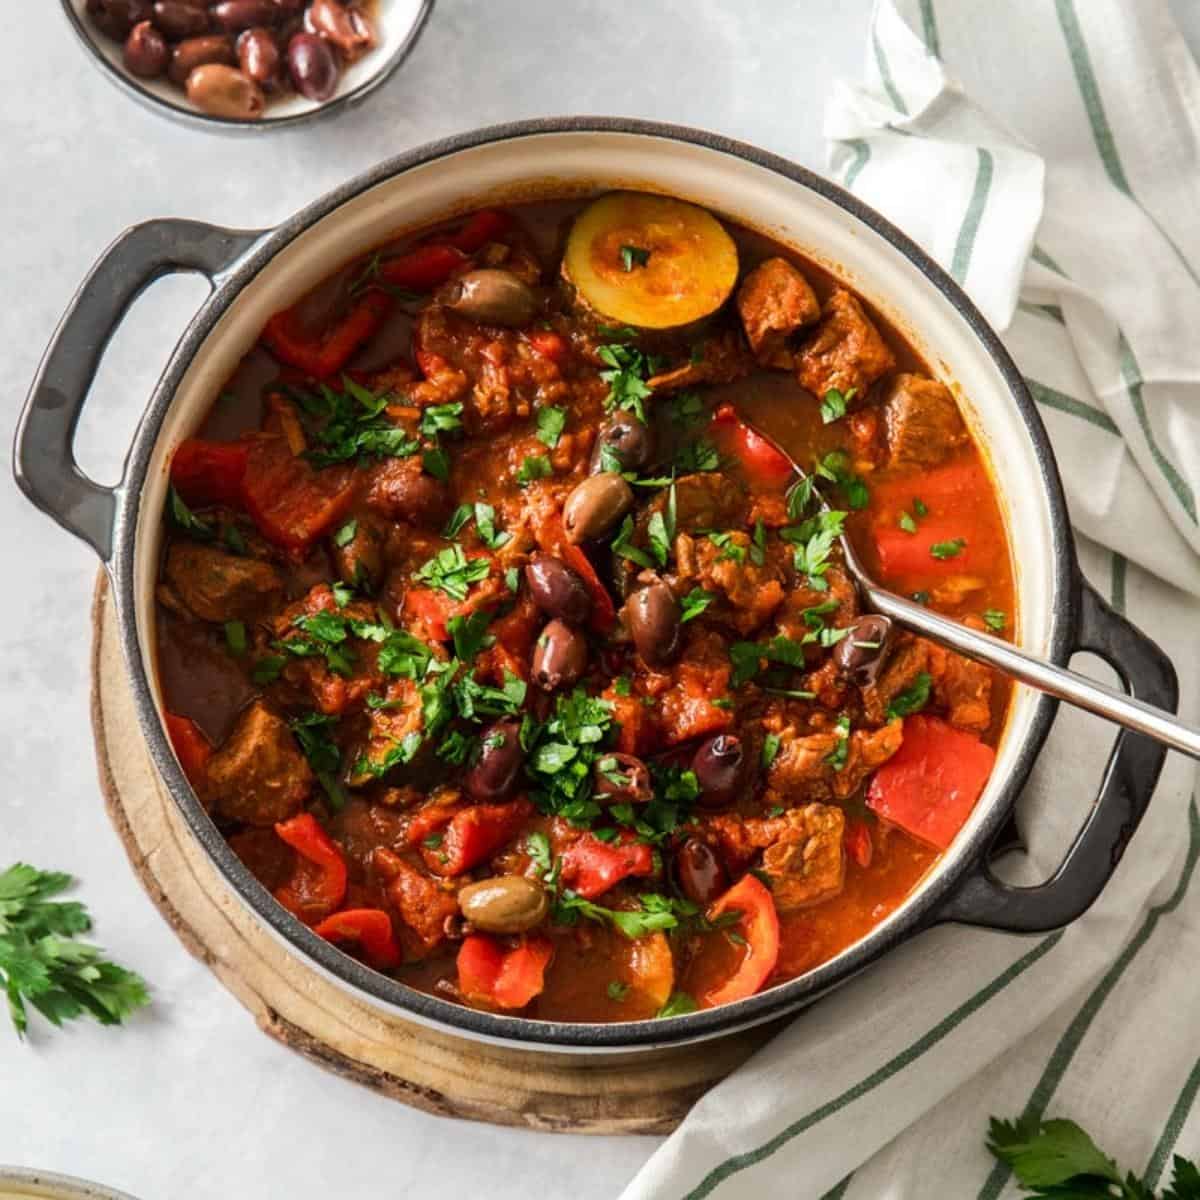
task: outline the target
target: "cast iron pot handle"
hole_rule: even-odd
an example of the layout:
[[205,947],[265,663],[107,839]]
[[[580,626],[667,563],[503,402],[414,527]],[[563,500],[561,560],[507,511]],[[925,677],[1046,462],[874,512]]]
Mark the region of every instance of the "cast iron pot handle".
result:
[[261,236],[259,231],[234,231],[193,221],[164,219],[147,222],[128,229],[105,251],[79,289],[53,335],[35,377],[18,424],[14,450],[14,473],[19,485],[34,504],[92,547],[106,563],[111,555],[113,526],[119,489],[102,487],[84,475],[75,461],[73,444],[76,427],[106,346],[132,303],[147,286],[166,274],[194,270],[213,280]]
[[[984,858],[937,914],[936,921],[953,921],[1018,933],[1038,933],[1062,927],[1082,915],[1098,897],[1114,871],[1147,808],[1166,756],[1166,749],[1145,736],[1122,730],[1117,736],[1103,775],[1099,795],[1062,864],[1048,882],[1034,887],[1012,887],[994,878]],[[1171,662],[1153,641],[1112,609],[1085,581],[1082,586],[1079,650],[1095,652],[1115,669],[1127,690],[1140,699],[1172,712],[1176,711],[1179,695],[1176,674]]]

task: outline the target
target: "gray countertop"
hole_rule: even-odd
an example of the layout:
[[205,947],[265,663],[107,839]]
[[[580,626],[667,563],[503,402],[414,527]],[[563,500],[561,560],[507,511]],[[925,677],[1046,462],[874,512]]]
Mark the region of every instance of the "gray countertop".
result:
[[[142,892],[105,817],[96,781],[88,714],[88,614],[96,565],[90,553],[35,512],[6,477],[0,484],[0,524],[6,540],[9,583],[0,593],[0,721],[8,781],[0,793],[0,869],[17,858],[75,874],[97,921],[96,940],[154,983],[155,1005],[121,1031],[82,1025],[59,1033],[37,1032],[25,1046],[0,1027],[0,1162],[84,1175],[150,1200],[359,1197],[378,1192],[525,1197],[555,1179],[568,1180],[572,1200],[614,1197],[658,1143],[649,1138],[587,1139],[527,1133],[430,1118],[332,1077],[268,1040],[211,974],[188,956]],[[870,0],[655,0],[627,7],[591,0],[492,3],[440,0],[421,42],[400,72],[360,109],[309,128],[244,138],[180,127],[126,99],[85,59],[54,0],[8,2],[0,10],[7,88],[0,126],[4,299],[0,307],[7,385],[0,439],[9,442],[25,389],[65,303],[102,248],[128,224],[156,216],[194,217],[241,227],[267,226],[382,158],[447,133],[516,118],[575,113],[637,116],[709,127],[822,169],[822,103],[834,76],[858,77]],[[195,277],[163,280],[140,300],[111,347],[80,428],[80,463],[102,482],[115,481],[132,426],[175,340],[206,289]],[[1200,6],[1178,0],[1192,46],[1200,42]]]

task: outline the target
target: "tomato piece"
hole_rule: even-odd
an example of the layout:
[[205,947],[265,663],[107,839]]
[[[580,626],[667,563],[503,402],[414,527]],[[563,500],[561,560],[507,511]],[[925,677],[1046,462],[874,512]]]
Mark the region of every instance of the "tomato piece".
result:
[[394,307],[394,299],[381,290],[373,289],[364,294],[336,324],[316,337],[306,334],[297,327],[294,308],[274,314],[264,327],[262,339],[274,356],[282,362],[297,368],[318,379],[325,379],[340,370],[360,346],[374,336]]
[[705,993],[701,1000],[702,1007],[715,1007],[751,996],[759,990],[775,968],[780,948],[780,931],[778,915],[770,892],[758,878],[749,873],[710,906],[706,917],[713,923],[726,913],[737,912],[741,914],[735,928],[748,944],[741,962],[733,974],[721,985]]
[[399,256],[385,261],[379,267],[379,277],[390,285],[414,292],[428,292],[445,282],[455,273],[467,267],[470,261],[466,254],[455,246],[444,243],[428,243]]
[[512,219],[507,213],[496,209],[482,209],[470,216],[461,228],[451,239],[453,245],[466,254],[473,254],[489,242],[494,241],[511,227]]
[[455,813],[445,830],[440,845],[435,848],[422,847],[421,852],[429,871],[442,876],[457,876],[480,864],[513,838],[533,813],[533,805],[524,797],[505,803],[472,805]]
[[[675,745],[698,738],[711,736],[730,729],[734,722],[734,713],[713,703],[725,695],[728,676],[714,678],[693,670],[685,663],[680,667],[678,683],[675,689],[667,695],[661,709],[663,735],[668,744]],[[716,691],[710,692],[714,684]]]
[[183,500],[191,506],[224,505],[240,505],[250,446],[245,442],[226,443],[188,438],[176,448],[171,460],[170,481]]
[[449,639],[447,623],[452,616],[456,615],[460,605],[449,596],[437,589],[419,587],[410,589],[405,593],[404,608],[407,621],[420,623],[431,639],[444,642]]
[[847,856],[863,869],[869,868],[873,855],[873,845],[869,828],[864,821],[850,818],[846,822],[843,841]]
[[792,463],[778,447],[743,422],[731,404],[721,404],[714,413],[710,425],[710,430],[722,448],[735,457],[748,477],[758,483],[772,487],[783,487],[791,481],[795,473]]
[[585,899],[592,900],[608,891],[623,879],[632,876],[646,876],[653,873],[653,851],[648,844],[632,840],[610,843],[604,842],[587,832],[561,854],[561,878],[563,883]]
[[460,912],[455,894],[444,890],[437,881],[385,848],[375,849],[372,858],[372,865],[379,877],[387,880],[387,893],[405,926],[415,937],[419,954],[428,954],[446,939],[447,922]]
[[648,710],[639,696],[619,696],[610,688],[603,693],[603,697],[612,708],[613,725],[618,731],[617,749],[624,754],[644,755],[651,747]]
[[473,934],[464,939],[457,958],[459,990],[468,1001],[510,1009],[523,1008],[543,991],[545,970],[553,954],[552,944],[546,938],[529,938],[516,948],[505,951],[499,942],[489,935]]
[[570,346],[566,339],[554,331],[544,330],[535,330],[526,334],[527,340],[537,353],[550,360],[560,366],[564,364],[569,356]]
[[382,909],[345,909],[333,914],[314,926],[314,933],[339,946],[348,942],[359,946],[364,957],[371,966],[383,971],[399,965],[401,955],[393,934],[391,919]]
[[304,458],[294,455],[282,437],[262,437],[251,442],[242,491],[243,505],[264,538],[300,559],[306,556],[313,543],[322,536],[345,514],[354,498],[355,486],[353,472],[338,466],[316,471]]
[[213,747],[195,722],[188,718],[169,712],[164,712],[163,719],[170,741],[182,768],[192,787],[198,790],[205,780],[208,761],[213,752]]
[[876,770],[868,790],[867,805],[880,817],[891,822],[917,838],[943,851],[949,847],[969,816],[989,779],[996,753],[976,736],[954,728],[946,722],[930,716],[911,716],[904,720],[902,745],[895,755]]
[[345,898],[347,886],[347,867],[342,853],[310,812],[305,812],[275,826],[276,834],[295,850],[302,860],[292,878],[275,891],[275,898],[297,917],[309,924],[315,924],[341,905]]

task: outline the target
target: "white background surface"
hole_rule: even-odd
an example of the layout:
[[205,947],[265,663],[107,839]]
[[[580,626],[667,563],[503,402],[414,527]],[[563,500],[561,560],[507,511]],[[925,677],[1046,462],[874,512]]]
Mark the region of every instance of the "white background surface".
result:
[[[149,1200],[277,1197],[352,1200],[369,1195],[602,1198],[615,1196],[657,1143],[648,1138],[590,1139],[527,1133],[430,1118],[334,1078],[268,1040],[208,972],[188,956],[142,892],[106,819],[96,784],[87,707],[88,613],[95,571],[92,555],[27,505],[5,472],[0,487],[6,585],[0,590],[0,740],[7,777],[0,793],[0,870],[15,858],[74,873],[97,921],[96,940],[153,982],[155,1004],[122,1031],[83,1026],[18,1043],[0,1019],[0,1162],[82,1174]],[[8,444],[26,386],[66,301],[99,252],[125,226],[146,218],[177,215],[244,227],[267,226],[384,157],[448,133],[522,117],[574,113],[640,116],[708,127],[822,168],[821,108],[832,77],[857,76],[870,0],[649,0],[630,6],[592,0],[441,0],[411,60],[363,108],[308,129],[237,138],[180,127],[125,98],[84,58],[54,0],[0,4],[3,98],[0,108],[0,333],[4,363],[0,443]],[[80,460],[101,481],[114,481],[133,422],[205,285],[182,276],[158,284],[139,304],[114,343],[81,427]],[[1192,48],[1200,47],[1200,4],[1176,0]]]

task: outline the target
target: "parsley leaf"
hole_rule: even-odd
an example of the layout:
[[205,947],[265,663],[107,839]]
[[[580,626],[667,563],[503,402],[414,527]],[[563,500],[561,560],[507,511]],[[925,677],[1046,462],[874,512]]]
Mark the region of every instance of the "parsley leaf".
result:
[[[1015,1122],[1000,1121],[993,1118],[989,1124],[988,1149],[1012,1170],[1020,1185],[1040,1196],[1059,1194],[1083,1198],[1089,1196],[1117,1198],[1121,1200],[1153,1200],[1153,1193],[1131,1174],[1123,1179],[1115,1162],[1103,1153],[1085,1131],[1072,1121],[1060,1119],[1041,1121],[1035,1118],[1023,1118]],[[1176,1160],[1176,1180],[1180,1175],[1179,1159]]]
[[609,999],[618,1003],[624,1000],[630,989],[630,985],[617,980],[612,980],[607,985],[606,990],[606,994]]
[[557,697],[552,717],[542,725],[528,719],[522,733],[522,744],[527,751],[526,770],[534,787],[533,798],[541,811],[550,815],[560,815],[578,825],[587,825],[599,812],[599,807],[592,799],[592,768],[612,727],[612,708],[608,702],[578,688],[568,695]]
[[566,410],[558,407],[549,406],[538,409],[536,417],[536,434],[539,440],[549,448],[554,449],[558,444],[566,423]]
[[177,528],[198,540],[206,541],[213,539],[214,531],[209,522],[197,516],[182,499],[175,487],[171,486],[168,491],[168,511],[172,522]]
[[749,548],[750,559],[753,565],[761,566],[765,564],[766,533],[763,521],[760,517],[756,521],[751,544]]
[[23,1037],[28,1027],[27,1005],[31,1005],[57,1028],[66,1021],[88,1015],[104,1025],[118,1025],[132,1012],[149,1003],[148,989],[142,977],[105,959],[99,947],[75,939],[93,927],[87,910],[80,902],[51,900],[70,886],[73,878],[62,872],[44,872],[19,861],[0,874],[0,991],[6,992],[11,1020],[19,1037]]
[[933,557],[942,560],[953,558],[960,554],[966,544],[966,540],[960,537],[936,543],[930,546],[930,552]]
[[333,537],[334,545],[339,548],[343,548],[350,544],[356,536],[358,524],[357,520],[351,519],[341,526],[335,533]]
[[929,510],[926,504],[918,497],[914,497],[912,504],[913,511],[917,518],[922,518],[928,514]]
[[846,765],[848,756],[850,729],[850,720],[848,716],[843,715],[838,718],[836,725],[839,737],[839,741],[835,747],[826,757],[825,761],[835,770],[840,772]]
[[674,465],[683,474],[717,471],[720,467],[720,456],[715,446],[706,439],[699,439],[682,447],[675,455]]
[[241,657],[246,653],[247,645],[247,633],[245,623],[239,620],[224,623],[224,632],[227,646],[230,653],[237,657]]
[[463,402],[452,402],[446,404],[430,406],[424,409],[419,426],[420,432],[427,437],[436,438],[443,433],[457,433],[463,429],[462,415],[463,409]]
[[819,591],[827,590],[828,584],[824,577],[830,565],[829,558],[835,543],[842,533],[847,513],[840,511],[825,510],[795,526],[786,527],[779,531],[779,536],[784,540],[794,544],[793,556],[795,569],[801,576],[806,576],[810,587]]
[[325,792],[334,811],[339,811],[345,806],[346,796],[339,780],[342,764],[341,750],[332,736],[338,718],[313,711],[288,723]]
[[415,579],[443,592],[458,601],[465,601],[470,586],[486,578],[490,570],[489,560],[483,557],[467,559],[460,545],[454,544],[439,551],[435,556],[424,563],[415,574]]
[[668,1000],[656,1014],[656,1018],[666,1018],[684,1015],[697,1011],[697,1004],[693,997],[685,992],[677,991],[672,994]]
[[845,416],[848,403],[856,393],[856,389],[852,387],[844,393],[836,388],[830,388],[826,392],[820,406],[820,412],[823,424],[829,424]]
[[434,447],[422,451],[422,466],[427,473],[442,482],[448,482],[450,475],[450,460],[446,451],[440,447]]
[[605,404],[607,410],[620,409],[632,411],[643,423],[646,419],[644,402],[652,393],[645,381],[652,373],[650,360],[636,347],[624,344],[608,344],[599,347],[597,351],[598,356],[607,369],[600,371],[600,378],[609,385],[609,391]]
[[996,632],[1001,632],[1006,628],[1007,622],[1007,615],[1003,610],[993,609],[988,609],[982,615],[985,624],[991,629]]
[[504,576],[506,585],[511,594],[516,594],[519,590],[520,584],[520,580],[518,568],[514,567],[510,567],[505,570]]
[[275,681],[279,676],[286,663],[286,658],[278,655],[260,657],[254,664],[251,671],[251,679],[257,685],[262,686]]
[[655,561],[649,554],[632,544],[631,539],[634,527],[632,516],[626,516],[616,537],[611,544],[611,549],[614,554],[627,559],[642,567],[653,570],[655,566]]
[[511,534],[501,531],[497,531],[495,524],[495,510],[493,506],[484,502],[476,502],[474,506],[474,514],[478,533],[480,538],[489,549],[497,550],[504,546],[511,538]]
[[543,455],[538,456],[525,456],[516,476],[519,485],[523,487],[536,480],[549,477],[553,472],[553,467],[549,458]]
[[374,457],[407,457],[419,452],[420,442],[403,429],[390,423],[384,415],[388,400],[386,395],[377,395],[348,377],[343,375],[343,392],[337,392],[327,384],[321,384],[314,393],[289,388],[290,393],[308,419],[308,432],[314,447],[305,455],[318,468],[355,459]]
[[448,540],[453,540],[472,519],[473,512],[472,505],[463,503],[457,506],[444,527],[441,535]]
[[736,535],[732,532],[708,532],[707,537],[710,542],[723,551],[717,558],[718,562],[728,560],[741,564],[746,560],[746,548],[734,539]]
[[716,598],[712,593],[697,587],[692,589],[689,593],[682,598],[680,622],[685,623],[701,615]]
[[450,617],[447,623],[447,628],[452,638],[456,656],[465,663],[471,663],[481,649],[494,644],[495,638],[486,632],[491,620],[491,613],[485,610],[480,610],[467,616],[457,615]]
[[928,673],[922,672],[916,676],[910,687],[894,696],[887,710],[888,720],[904,717],[921,711],[926,705],[930,697],[932,679]]
[[780,747],[780,739],[777,735],[771,734],[767,734],[764,740],[761,753],[761,763],[764,768],[768,768],[772,765],[776,758]]
[[632,272],[635,266],[642,267],[647,265],[650,255],[650,250],[633,245],[623,244],[620,248],[620,257],[623,269],[627,273]]
[[911,515],[906,511],[902,511],[898,519],[898,525],[900,529],[909,534],[915,534],[917,531],[917,524]]

